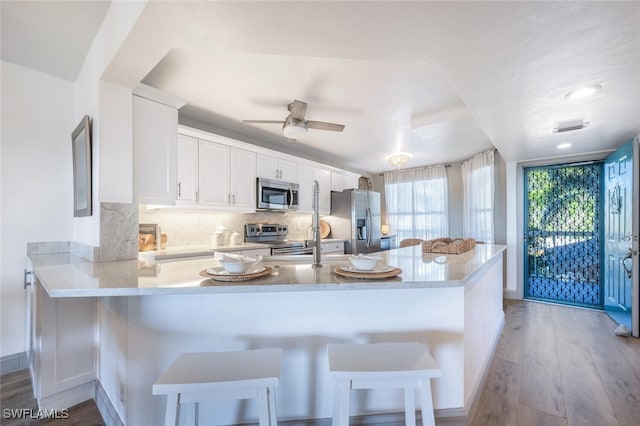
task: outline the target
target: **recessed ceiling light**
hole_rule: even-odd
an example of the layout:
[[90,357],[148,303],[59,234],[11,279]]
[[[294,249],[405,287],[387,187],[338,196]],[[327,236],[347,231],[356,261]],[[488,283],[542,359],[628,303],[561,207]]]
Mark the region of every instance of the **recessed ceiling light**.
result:
[[571,91],[564,95],[566,98],[575,99],[580,99],[585,98],[592,95],[597,91],[603,87],[600,85],[591,85],[583,87]]
[[566,149],[571,147],[572,146],[571,143],[562,143],[556,146],[558,147],[556,148],[561,149]]

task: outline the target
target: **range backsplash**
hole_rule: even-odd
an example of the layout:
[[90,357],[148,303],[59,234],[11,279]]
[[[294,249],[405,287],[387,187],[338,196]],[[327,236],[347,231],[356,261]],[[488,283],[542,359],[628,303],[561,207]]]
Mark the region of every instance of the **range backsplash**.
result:
[[289,239],[306,239],[312,219],[311,214],[261,212],[253,213],[218,212],[214,211],[171,208],[149,208],[145,205],[139,205],[139,224],[152,223],[159,224],[162,232],[168,235],[167,247],[198,245],[210,245],[212,234],[220,224],[232,232],[237,231],[244,236],[244,223],[280,223],[289,225]]

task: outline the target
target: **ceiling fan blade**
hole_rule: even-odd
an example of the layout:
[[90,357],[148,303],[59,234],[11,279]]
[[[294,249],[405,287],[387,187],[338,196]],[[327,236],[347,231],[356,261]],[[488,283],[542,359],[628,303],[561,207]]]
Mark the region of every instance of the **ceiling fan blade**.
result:
[[243,120],[243,123],[258,124],[284,124],[284,121],[278,120]]
[[341,132],[345,129],[345,125],[330,123],[318,121],[307,121],[306,123],[308,128],[312,129],[321,130],[336,131]]
[[291,113],[291,117],[296,120],[304,120],[305,115],[306,111],[307,105],[306,103],[298,100],[294,100],[291,104],[288,105],[288,108]]

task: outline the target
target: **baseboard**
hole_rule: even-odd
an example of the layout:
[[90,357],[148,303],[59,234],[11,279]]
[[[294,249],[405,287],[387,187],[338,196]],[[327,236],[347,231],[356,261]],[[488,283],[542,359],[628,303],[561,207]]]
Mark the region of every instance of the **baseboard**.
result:
[[95,392],[95,398],[96,404],[106,426],[125,426],[124,423],[119,416],[115,408],[109,398],[106,392],[99,381],[96,379]]
[[26,352],[19,353],[5,356],[0,358],[0,375],[3,375],[29,368],[29,364],[28,359]]
[[39,409],[46,410],[65,409],[89,400],[94,399],[95,395],[95,385],[94,380],[57,393],[37,400]]
[[520,297],[518,295],[516,290],[509,290],[505,289],[503,292],[503,297],[506,299],[520,299]]

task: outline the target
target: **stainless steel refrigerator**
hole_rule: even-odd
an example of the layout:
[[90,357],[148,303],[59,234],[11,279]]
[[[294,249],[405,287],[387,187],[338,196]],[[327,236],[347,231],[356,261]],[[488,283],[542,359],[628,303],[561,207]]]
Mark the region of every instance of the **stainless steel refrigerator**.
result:
[[330,221],[332,238],[346,239],[345,252],[355,254],[376,252],[380,251],[381,233],[381,207],[380,194],[376,192],[356,189],[351,189],[340,192],[331,192],[331,214]]

